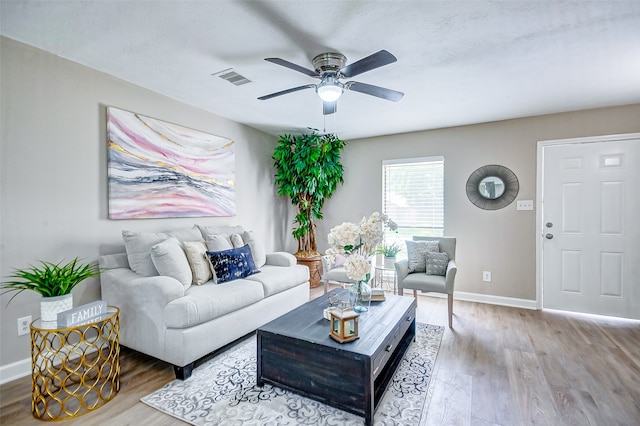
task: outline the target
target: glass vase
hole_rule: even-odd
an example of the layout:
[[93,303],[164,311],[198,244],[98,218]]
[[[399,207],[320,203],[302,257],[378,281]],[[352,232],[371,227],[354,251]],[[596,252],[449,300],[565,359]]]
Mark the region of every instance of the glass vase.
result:
[[371,293],[372,295],[371,287],[364,281],[360,281],[349,286],[350,303],[353,308],[355,312],[361,313],[366,312],[369,310],[371,299]]

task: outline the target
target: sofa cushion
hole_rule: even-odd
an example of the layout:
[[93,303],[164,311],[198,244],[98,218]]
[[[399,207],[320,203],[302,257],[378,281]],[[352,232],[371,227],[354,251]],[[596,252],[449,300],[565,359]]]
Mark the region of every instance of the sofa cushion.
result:
[[425,261],[426,265],[426,275],[437,275],[444,276],[446,273],[448,262],[448,256],[446,252],[427,252]]
[[249,245],[252,253],[253,258],[257,268],[261,268],[266,262],[266,250],[264,245],[262,241],[256,236],[255,232],[251,231],[245,231],[242,235],[243,242]]
[[408,273],[421,272],[426,272],[426,252],[438,252],[439,248],[438,241],[415,241],[407,240],[406,242],[408,259]]
[[125,230],[121,231],[126,250],[129,264],[132,270],[140,275],[147,276],[157,276],[158,272],[153,264],[151,257],[151,247],[171,237],[175,237],[178,241],[197,240],[201,238],[201,234],[199,233],[197,228],[189,228],[166,232],[157,233],[149,232],[136,232]]
[[158,273],[151,259],[151,247],[167,239],[168,235],[164,233],[135,232],[123,230],[122,235],[125,245],[128,261],[130,266],[133,271],[140,275],[147,276],[157,276]]
[[165,306],[163,316],[166,326],[170,328],[186,328],[207,322],[255,303],[264,298],[263,286],[258,282],[242,279],[231,282],[215,285],[211,283],[200,286],[192,286],[185,292],[185,296],[172,301]]
[[328,281],[333,281],[343,283],[353,283],[356,281],[350,278],[349,278],[345,269],[343,266],[342,266],[331,269],[330,271],[326,272],[323,278]]
[[242,226],[234,225],[236,226],[224,225],[218,225],[220,226],[211,225],[207,226],[203,225],[196,225],[200,231],[202,237],[205,241],[209,235],[222,235],[229,236],[232,234],[243,234],[244,230]]
[[187,289],[192,283],[192,273],[186,256],[179,242],[176,238],[172,237],[151,247],[151,259],[159,275],[168,276],[176,279]]
[[259,274],[250,276],[245,279],[258,282],[263,285],[265,298],[294,287],[309,280],[309,267],[302,265],[295,265],[291,267],[282,267],[278,266],[264,265],[261,269]]
[[256,267],[252,257],[250,246],[246,245],[242,247],[213,252],[207,250],[207,255],[211,263],[212,269],[216,276],[216,283],[221,283],[249,276],[260,272]]
[[340,254],[337,254],[335,257],[334,268],[342,267],[346,261],[346,257]]
[[204,241],[185,241],[183,244],[183,248],[192,272],[192,284],[202,285],[213,278],[209,261],[206,255],[207,247]]
[[420,289],[424,292],[430,292],[430,291],[442,293],[446,293],[446,281],[444,276],[436,275],[428,275],[425,273],[411,273],[402,282],[402,287],[409,289]]
[[232,243],[229,235],[218,234],[216,235],[208,235],[205,240],[208,250],[212,252],[217,252],[227,250],[234,248],[233,243]]

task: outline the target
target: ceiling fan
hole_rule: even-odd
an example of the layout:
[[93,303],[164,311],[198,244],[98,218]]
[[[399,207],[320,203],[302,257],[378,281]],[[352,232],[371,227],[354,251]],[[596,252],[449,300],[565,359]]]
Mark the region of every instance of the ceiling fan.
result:
[[384,49],[373,54],[346,66],[347,58],[339,53],[322,53],[313,58],[312,63],[315,71],[306,68],[280,58],[265,58],[265,60],[291,69],[321,80],[318,84],[309,84],[288,89],[259,97],[258,100],[264,100],[306,89],[314,88],[319,97],[323,100],[323,115],[334,114],[337,109],[337,101],[345,89],[366,94],[395,102],[399,101],[405,93],[381,87],[354,81],[340,82],[343,77],[350,78],[371,70],[384,66],[397,61],[396,57]]

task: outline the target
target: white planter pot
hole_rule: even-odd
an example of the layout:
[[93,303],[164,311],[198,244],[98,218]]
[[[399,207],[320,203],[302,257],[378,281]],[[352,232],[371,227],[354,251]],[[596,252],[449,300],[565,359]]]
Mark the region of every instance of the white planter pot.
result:
[[385,269],[393,269],[395,268],[394,263],[395,265],[396,258],[394,257],[384,257],[384,265]]
[[42,297],[40,305],[41,315],[41,321],[57,321],[57,314],[64,311],[69,310],[73,308],[73,294],[67,294],[67,295],[52,297]]

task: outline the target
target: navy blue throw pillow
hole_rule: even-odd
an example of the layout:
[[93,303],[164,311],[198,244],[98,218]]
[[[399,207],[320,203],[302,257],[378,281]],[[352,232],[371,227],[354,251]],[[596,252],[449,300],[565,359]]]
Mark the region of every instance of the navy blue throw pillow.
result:
[[230,249],[222,251],[214,252],[207,251],[206,253],[216,274],[218,284],[249,276],[260,272],[255,265],[249,245],[247,244],[242,247]]

